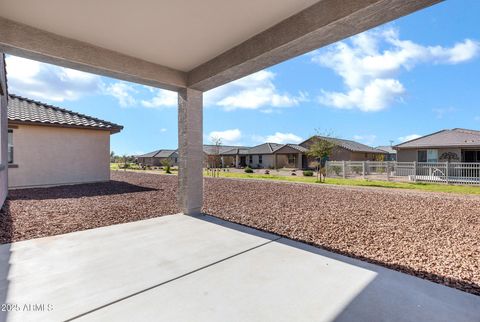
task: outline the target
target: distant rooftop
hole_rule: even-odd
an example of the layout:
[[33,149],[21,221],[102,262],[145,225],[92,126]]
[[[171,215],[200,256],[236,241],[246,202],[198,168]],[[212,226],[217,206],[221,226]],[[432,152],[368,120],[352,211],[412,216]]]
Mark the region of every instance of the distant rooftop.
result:
[[15,123],[37,125],[44,125],[80,128],[108,130],[112,133],[120,132],[123,128],[123,126],[85,115],[58,107],[10,94],[8,101],[8,119],[9,123]]
[[391,154],[395,154],[398,152],[391,146],[377,146],[376,149],[384,151],[387,153]]
[[301,143],[301,145],[306,142],[313,139],[315,137],[320,139],[329,141],[343,148],[353,152],[376,153],[386,153],[382,150],[380,150],[361,143],[355,141],[343,139],[329,137],[323,136],[314,136]]
[[395,146],[394,148],[416,148],[443,147],[465,147],[480,146],[480,131],[458,128],[452,129],[445,129],[425,136],[402,143]]

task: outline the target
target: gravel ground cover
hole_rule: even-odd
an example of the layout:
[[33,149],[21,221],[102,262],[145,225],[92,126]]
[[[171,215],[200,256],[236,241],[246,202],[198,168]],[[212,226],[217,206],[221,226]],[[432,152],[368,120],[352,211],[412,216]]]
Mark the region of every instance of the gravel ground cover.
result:
[[[218,179],[206,178],[205,183],[205,212],[221,218],[312,244],[333,251],[385,266],[475,294],[480,295],[480,197],[449,194],[372,188],[359,188],[252,180]],[[8,205],[1,217],[0,227],[1,231],[0,239],[2,243],[63,233],[149,218],[178,212],[176,205],[176,176],[122,172],[113,172],[111,183],[93,184],[41,189],[30,189],[11,191]]]

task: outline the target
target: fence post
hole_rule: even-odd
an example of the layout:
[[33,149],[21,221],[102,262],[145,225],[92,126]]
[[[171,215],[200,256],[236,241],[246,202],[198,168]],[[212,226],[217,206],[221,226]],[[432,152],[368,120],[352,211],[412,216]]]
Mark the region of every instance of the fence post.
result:
[[362,176],[365,181],[365,173],[366,167],[366,163],[364,160],[362,163]]
[[416,181],[417,167],[417,162],[415,161],[412,163],[414,164],[414,168],[413,181],[416,182],[417,180]]
[[447,161],[445,162],[446,172],[445,170],[446,174],[446,182],[447,184],[451,183],[449,181],[449,161]]
[[390,181],[390,170],[389,161],[386,161],[386,169],[387,177],[387,181]]
[[343,161],[342,164],[342,169],[343,179],[347,178],[346,177],[346,161]]

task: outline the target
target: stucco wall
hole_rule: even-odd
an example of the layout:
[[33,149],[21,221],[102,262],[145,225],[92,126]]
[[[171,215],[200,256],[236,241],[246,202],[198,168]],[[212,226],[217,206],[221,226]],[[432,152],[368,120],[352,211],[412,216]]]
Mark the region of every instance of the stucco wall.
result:
[[[418,161],[418,150],[427,150],[425,149],[402,149],[398,151],[397,152],[397,161],[400,162],[409,162]],[[458,157],[460,162],[461,160],[461,149],[459,148],[449,148],[447,149],[438,149],[438,157],[440,158],[442,154],[447,152],[451,152],[455,153]]]
[[108,131],[41,126],[19,125],[18,128],[13,129],[14,163],[18,168],[9,168],[8,174],[9,186],[13,188],[35,186],[42,186],[79,183],[105,181],[110,180],[109,157],[110,135]]
[[7,186],[7,170],[8,172],[7,163],[7,108],[7,95],[2,95],[1,94],[6,94],[6,83],[5,74],[3,53],[0,53],[0,107],[0,206],[1,208],[7,196],[8,191]]

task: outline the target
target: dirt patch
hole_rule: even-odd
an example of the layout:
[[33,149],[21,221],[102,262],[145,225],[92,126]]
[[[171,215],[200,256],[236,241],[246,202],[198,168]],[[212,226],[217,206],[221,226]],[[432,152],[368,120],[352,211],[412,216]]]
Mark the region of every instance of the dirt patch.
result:
[[[480,197],[398,190],[325,186],[253,180],[218,179],[206,178],[205,183],[205,212],[214,216],[312,244],[329,250],[365,260],[479,295],[480,289]],[[6,207],[0,217],[0,242],[4,243],[59,234],[178,213],[176,202],[177,176],[122,172],[112,172],[112,181],[107,183],[78,185],[53,188],[15,190],[11,192]]]

